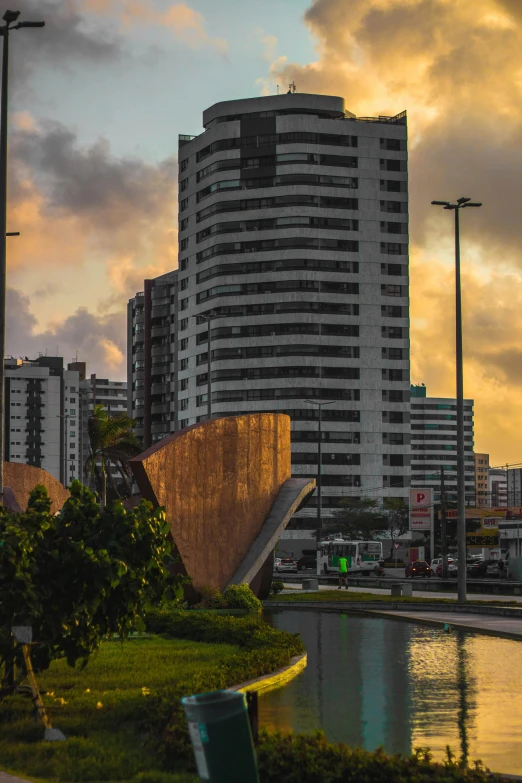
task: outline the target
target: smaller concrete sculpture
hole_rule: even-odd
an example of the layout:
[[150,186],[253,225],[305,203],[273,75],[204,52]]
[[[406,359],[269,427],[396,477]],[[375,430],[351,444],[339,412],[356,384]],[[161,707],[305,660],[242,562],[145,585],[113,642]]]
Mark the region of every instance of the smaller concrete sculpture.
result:
[[51,510],[54,514],[59,511],[70,495],[69,491],[56,479],[50,473],[43,469],[28,465],[4,461],[5,506],[12,512],[25,511],[31,491],[38,485],[43,485],[46,489],[51,500]]
[[279,536],[295,512],[313,492],[316,480],[291,478],[290,419],[285,414],[257,413],[249,415],[213,419],[184,429],[162,440],[134,459],[130,463],[142,495],[156,506],[163,506],[185,570],[191,578],[194,589],[198,591],[206,587],[221,591],[229,584],[249,583],[257,594],[265,594],[270,584],[274,549]]

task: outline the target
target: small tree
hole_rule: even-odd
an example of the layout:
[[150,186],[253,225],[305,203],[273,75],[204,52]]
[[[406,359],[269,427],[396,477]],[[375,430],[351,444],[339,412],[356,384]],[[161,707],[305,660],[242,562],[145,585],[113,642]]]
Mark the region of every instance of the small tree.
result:
[[170,577],[168,567],[173,561],[169,531],[163,509],[154,510],[146,500],[128,512],[118,500],[101,509],[93,494],[75,480],[71,486],[71,495],[59,513],[53,516],[50,511],[50,500],[44,487],[39,486],[31,494],[26,512],[12,516],[0,506],[0,666],[13,655],[11,628],[16,625],[31,625],[36,644],[32,655],[35,667],[45,669],[54,658],[65,657],[70,665],[85,664],[104,638],[117,633],[123,639],[132,630],[140,627],[142,615],[150,602],[159,600],[170,585],[172,594],[181,597],[181,581]]
[[377,501],[370,499],[345,498],[339,502],[340,508],[334,512],[334,521],[326,526],[327,531],[340,533],[350,540],[372,540],[382,534],[383,528],[383,521]]
[[402,498],[384,498],[381,514],[383,523],[383,531],[391,540],[390,556],[393,556],[394,543],[395,539],[404,534],[409,530],[409,508],[408,504],[404,502]]

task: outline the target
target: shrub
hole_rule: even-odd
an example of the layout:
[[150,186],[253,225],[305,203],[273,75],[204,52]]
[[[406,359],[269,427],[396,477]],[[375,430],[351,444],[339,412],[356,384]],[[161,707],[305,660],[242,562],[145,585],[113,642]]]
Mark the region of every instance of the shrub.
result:
[[454,761],[450,753],[444,764],[432,763],[430,751],[419,747],[412,756],[388,755],[381,749],[371,752],[358,748],[352,749],[346,745],[328,743],[322,731],[312,735],[284,735],[280,733],[270,733],[261,730],[258,748],[258,762],[261,783],[283,780],[288,783],[432,783],[493,783],[502,781],[502,776],[492,775],[478,762],[473,769],[465,768]]
[[223,609],[228,608],[223,595],[218,591],[212,588],[206,587],[202,587],[200,591],[201,600],[192,607],[196,609]]
[[289,664],[292,657],[306,651],[298,634],[292,634],[272,628],[262,618],[252,615],[238,618],[202,612],[180,612],[158,609],[149,611],[146,618],[146,624],[149,631],[173,637],[213,643],[233,644],[240,648],[240,653],[231,657],[213,672],[195,676],[186,680],[177,682],[157,697],[148,699],[142,727],[148,732],[153,749],[168,763],[178,763],[182,759],[185,763],[192,764],[193,756],[185,719],[180,701],[183,696],[226,688],[253,678],[267,674]]
[[231,585],[226,588],[223,596],[226,603],[226,608],[248,609],[247,610],[259,613],[262,611],[262,603],[255,595],[247,584]]
[[273,581],[271,585],[270,592],[271,594],[276,595],[280,593],[284,588],[284,583],[281,581]]

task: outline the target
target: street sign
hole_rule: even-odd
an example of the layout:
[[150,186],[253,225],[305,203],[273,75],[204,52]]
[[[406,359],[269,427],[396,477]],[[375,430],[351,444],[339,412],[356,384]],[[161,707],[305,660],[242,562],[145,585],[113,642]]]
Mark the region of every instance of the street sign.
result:
[[498,530],[499,517],[484,517],[482,520],[482,525],[484,529],[489,530]]
[[400,544],[396,542],[396,543],[393,544],[394,549],[397,550],[400,548]]
[[410,489],[410,530],[431,530],[432,526],[433,515],[432,488],[420,489]]

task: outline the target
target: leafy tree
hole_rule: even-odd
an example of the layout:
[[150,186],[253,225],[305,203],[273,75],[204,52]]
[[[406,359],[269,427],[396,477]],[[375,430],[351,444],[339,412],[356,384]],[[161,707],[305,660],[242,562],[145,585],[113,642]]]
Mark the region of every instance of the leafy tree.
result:
[[135,424],[134,420],[122,412],[114,416],[109,416],[103,405],[95,405],[92,414],[88,420],[89,449],[90,453],[85,466],[85,472],[90,474],[99,490],[102,506],[107,503],[107,477],[116,496],[119,494],[111,472],[111,464],[118,468],[130,495],[130,472],[128,464],[128,460],[140,453],[142,449],[133,431]]
[[37,669],[46,669],[54,658],[65,657],[70,665],[85,664],[104,638],[117,633],[123,639],[132,630],[140,627],[140,620],[148,605],[159,600],[170,589],[170,597],[181,597],[183,581],[169,576],[169,566],[173,562],[171,541],[163,509],[154,510],[147,501],[127,512],[120,501],[114,501],[104,508],[100,507],[94,495],[77,481],[72,481],[71,495],[59,513],[53,516],[50,511],[50,500],[44,487],[38,486],[31,494],[26,512],[12,516],[0,506],[0,666],[13,655],[11,628],[16,625],[30,625],[33,630],[33,638],[37,643],[31,656]]
[[326,526],[326,531],[332,533],[337,532],[350,540],[371,540],[378,537],[382,534],[384,524],[381,511],[376,500],[368,499],[345,498],[339,502],[340,508],[334,512],[334,521]]
[[409,506],[400,498],[385,498],[381,510],[381,516],[383,524],[383,532],[391,539],[390,556],[393,556],[393,548],[394,540],[400,536],[405,534],[409,529]]

